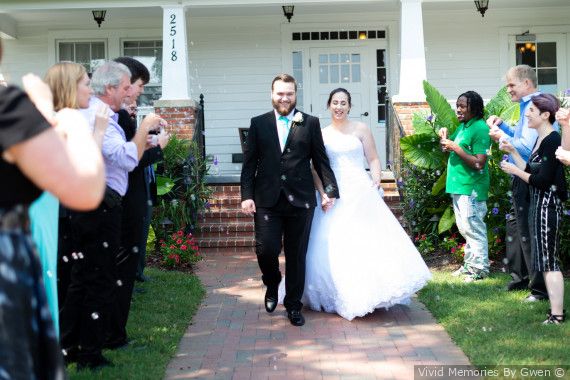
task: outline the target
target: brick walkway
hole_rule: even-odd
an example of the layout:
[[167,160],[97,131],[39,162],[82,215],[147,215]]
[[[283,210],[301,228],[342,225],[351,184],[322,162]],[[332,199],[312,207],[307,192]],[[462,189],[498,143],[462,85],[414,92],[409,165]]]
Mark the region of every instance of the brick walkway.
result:
[[414,379],[414,365],[429,364],[470,364],[466,357],[421,303],[414,300],[409,306],[398,306],[387,310],[381,309],[370,315],[349,322],[336,315],[305,310],[306,324],[301,328],[290,325],[282,304],[271,314],[266,313],[262,303],[265,290],[262,285],[254,252],[248,251],[231,253],[207,253],[208,258],[199,264],[198,275],[207,288],[206,298],[180,343],[176,355],[167,368],[166,379],[378,379]]

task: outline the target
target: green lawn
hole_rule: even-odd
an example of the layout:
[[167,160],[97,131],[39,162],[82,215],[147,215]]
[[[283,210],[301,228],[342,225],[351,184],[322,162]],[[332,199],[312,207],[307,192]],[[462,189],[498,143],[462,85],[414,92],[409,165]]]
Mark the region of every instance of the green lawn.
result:
[[144,289],[144,293],[136,293],[132,304],[128,327],[129,338],[132,343],[126,348],[110,351],[104,351],[104,355],[114,363],[114,367],[108,368],[93,372],[88,370],[76,372],[75,365],[67,367],[71,380],[90,379],[163,379],[167,364],[175,353],[177,345],[196,311],[205,293],[204,289],[196,276],[185,273],[164,271],[152,268],[148,268],[145,273],[153,279],[143,284],[136,283],[136,287]]
[[[541,325],[549,308],[548,302],[522,303],[528,293],[523,291],[508,292],[504,289],[511,276],[501,273],[493,274],[490,278],[465,285],[460,278],[452,277],[450,272],[441,272],[435,271],[433,280],[419,293],[419,300],[425,304],[434,316],[468,357],[472,364],[477,366],[494,365],[570,365],[570,321],[560,325]],[[565,309],[570,311],[570,282],[566,278],[565,285]]]

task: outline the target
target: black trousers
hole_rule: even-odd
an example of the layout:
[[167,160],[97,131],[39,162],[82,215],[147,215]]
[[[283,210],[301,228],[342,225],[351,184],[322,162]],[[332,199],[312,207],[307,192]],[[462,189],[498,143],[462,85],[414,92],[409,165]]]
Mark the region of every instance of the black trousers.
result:
[[290,204],[282,192],[277,204],[269,208],[258,207],[255,216],[256,255],[262,274],[262,282],[269,287],[277,287],[281,280],[278,257],[281,250],[282,238],[285,258],[286,281],[285,285],[286,293],[284,300],[284,305],[287,310],[300,310],[302,306],[301,299],[303,294],[305,281],[305,265],[308,242],[314,212],[314,208],[298,208]]
[[126,327],[129,315],[135,280],[137,270],[143,250],[144,229],[148,207],[148,203],[145,201],[138,202],[135,198],[129,198],[128,193],[123,202],[123,209],[121,231],[121,238],[120,247],[117,253],[116,264],[116,271],[118,280],[120,285],[117,289],[115,300],[112,306],[111,317],[108,335],[106,339],[109,344],[124,342],[127,338],[127,334]]
[[506,229],[506,257],[508,261],[508,268],[514,284],[518,283],[525,286],[528,282],[528,287],[533,295],[548,297],[542,273],[534,271],[532,264],[533,260],[531,252],[531,245],[529,223],[529,193],[528,184],[519,178],[515,176],[512,182],[512,190],[513,196],[512,201],[511,217],[507,220]]
[[120,242],[121,218],[122,208],[120,203],[113,205],[107,205],[104,201],[96,210],[88,212],[71,212],[70,221],[70,226],[75,242],[74,250],[77,254],[71,258],[73,265],[71,270],[70,281],[64,304],[60,311],[61,331],[61,344],[63,348],[79,348],[78,360],[88,362],[100,356],[109,321],[111,306],[113,304],[117,287],[117,278],[115,261]]
[[70,225],[70,212],[60,204],[60,213],[58,225],[57,278],[57,283],[58,303],[60,310],[64,304],[67,291],[70,283],[71,269],[73,265],[73,237]]

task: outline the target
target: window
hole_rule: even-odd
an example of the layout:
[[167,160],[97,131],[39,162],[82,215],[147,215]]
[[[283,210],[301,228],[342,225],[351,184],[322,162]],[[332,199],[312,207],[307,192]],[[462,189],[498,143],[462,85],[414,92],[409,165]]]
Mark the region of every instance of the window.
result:
[[360,54],[342,54],[335,53],[331,54],[319,54],[319,83],[321,84],[358,83],[361,81],[361,65]]
[[303,105],[303,93],[304,95],[303,86],[303,54],[300,50],[292,53],[293,72],[293,76],[297,83],[297,104],[300,109]]
[[150,81],[145,87],[143,94],[139,98],[139,106],[152,106],[155,100],[157,100],[161,97],[162,93],[162,40],[143,40],[139,41],[123,41],[123,55],[131,57],[138,60],[146,66],[150,73]]
[[376,52],[376,60],[377,82],[377,93],[378,121],[382,122],[386,120],[386,106],[387,84],[386,57],[386,49],[378,49]]
[[58,49],[58,61],[69,61],[78,63],[84,66],[88,73],[93,73],[97,67],[104,63],[106,59],[106,49],[105,42],[101,41],[86,41],[68,42],[60,41],[57,43]]
[[337,39],[345,40],[349,39],[352,40],[361,39],[359,40],[374,39],[386,39],[386,32],[384,31],[368,30],[370,31],[360,31],[352,30],[350,31],[334,31],[312,32],[292,32],[292,40],[295,41],[320,40],[339,40]]
[[521,41],[516,43],[516,65],[525,64],[534,68],[537,74],[538,80],[538,85],[541,91],[555,94],[558,90],[558,76],[557,49],[556,42],[538,42],[535,40],[530,40],[525,42]]

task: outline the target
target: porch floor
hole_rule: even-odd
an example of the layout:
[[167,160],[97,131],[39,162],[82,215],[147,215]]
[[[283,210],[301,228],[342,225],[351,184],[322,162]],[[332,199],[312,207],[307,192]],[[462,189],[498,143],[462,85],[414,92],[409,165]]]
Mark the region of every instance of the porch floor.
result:
[[197,265],[197,274],[207,289],[207,295],[180,343],[175,357],[168,366],[165,379],[372,379],[413,379],[415,365],[469,365],[468,359],[421,303],[414,299],[410,305],[393,307],[389,310],[380,309],[369,315],[349,322],[335,314],[316,312],[304,309],[306,324],[301,328],[290,325],[282,304],[271,314],[266,313],[263,304],[264,289],[261,280],[253,248],[225,248],[205,252],[205,259]]

